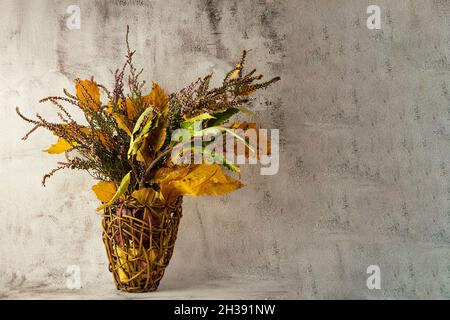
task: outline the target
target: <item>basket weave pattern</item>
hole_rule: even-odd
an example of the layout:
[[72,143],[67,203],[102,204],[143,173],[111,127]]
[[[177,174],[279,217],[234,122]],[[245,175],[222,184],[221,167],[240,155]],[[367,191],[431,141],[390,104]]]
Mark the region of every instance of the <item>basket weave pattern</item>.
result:
[[157,204],[150,206],[145,206],[132,199],[126,201],[118,205],[109,207],[104,210],[102,223],[103,231],[103,238],[109,262],[109,269],[113,274],[117,289],[129,292],[156,291],[172,255],[176,239],[180,219],[182,215],[182,197],[179,197],[173,205]]

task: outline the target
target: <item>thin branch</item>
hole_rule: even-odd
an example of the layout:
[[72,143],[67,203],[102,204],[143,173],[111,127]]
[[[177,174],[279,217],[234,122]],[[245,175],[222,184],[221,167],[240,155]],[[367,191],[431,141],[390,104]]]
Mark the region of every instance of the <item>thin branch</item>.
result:
[[47,179],[51,177],[58,171],[67,167],[66,165],[60,165],[60,166],[52,170],[48,173],[44,175],[42,180],[42,184],[45,188],[46,185],[45,184]]
[[30,119],[26,117],[22,114],[21,113],[19,107],[16,107],[16,112],[24,121],[35,124],[38,124],[39,122],[35,120]]

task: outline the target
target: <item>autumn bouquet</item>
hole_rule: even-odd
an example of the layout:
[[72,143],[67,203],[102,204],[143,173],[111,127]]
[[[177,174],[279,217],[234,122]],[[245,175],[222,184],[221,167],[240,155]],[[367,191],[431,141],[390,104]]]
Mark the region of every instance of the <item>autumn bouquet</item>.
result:
[[[254,151],[248,141],[235,133],[232,128],[253,128],[255,124],[230,122],[230,118],[240,112],[249,112],[245,107],[251,102],[249,95],[279,80],[278,76],[266,82],[257,82],[263,77],[255,74],[255,69],[244,74],[245,50],[240,61],[225,77],[221,87],[210,88],[211,74],[199,79],[178,92],[169,95],[156,83],[152,84],[150,92],[146,94],[146,82],[139,79],[142,71],[135,68],[132,61],[134,52],[129,49],[127,29],[127,52],[125,64],[114,72],[114,85],[111,91],[93,79],[87,80],[76,79],[75,94],[63,89],[64,96],[51,96],[39,101],[52,103],[57,109],[58,123],[48,121],[38,114],[34,119],[24,116],[17,107],[18,116],[34,126],[23,139],[39,128],[47,129],[57,136],[57,142],[45,151],[51,154],[65,154],[65,161],[58,162],[58,166],[43,177],[43,183],[58,171],[65,168],[85,170],[98,181],[92,188],[102,205],[97,208],[102,211],[103,239],[109,261],[109,269],[113,274],[117,288],[128,292],[151,291],[156,290],[172,255],[182,212],[182,196],[220,195],[242,187],[239,181],[225,174],[224,170],[239,172],[239,167],[219,152],[210,151],[211,140],[192,143],[198,138],[206,134],[235,136],[245,147],[245,153]],[[67,104],[81,109],[85,118],[85,123],[77,123],[66,109]],[[192,161],[200,155],[200,161]],[[181,130],[183,134],[175,134]]]

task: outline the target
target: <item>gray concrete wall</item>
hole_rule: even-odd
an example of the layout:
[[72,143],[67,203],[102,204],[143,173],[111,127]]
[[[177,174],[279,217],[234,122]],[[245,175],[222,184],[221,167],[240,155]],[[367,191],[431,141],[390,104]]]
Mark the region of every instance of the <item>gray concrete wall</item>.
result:
[[[45,132],[34,134],[27,143],[19,140],[29,127],[15,116],[14,107],[19,105],[30,114],[52,115],[54,109],[36,103],[42,97],[61,93],[62,87],[73,88],[73,78],[95,76],[99,82],[111,83],[110,70],[121,64],[124,53],[124,35],[126,23],[131,27],[131,44],[137,51],[137,63],[145,68],[144,78],[157,81],[171,92],[213,70],[219,79],[236,62],[242,49],[251,49],[248,62],[268,76],[281,75],[282,81],[259,95],[253,106],[263,127],[281,129],[281,169],[276,176],[259,176],[257,167],[246,166],[241,177],[247,188],[219,198],[189,198],[185,200],[184,215],[174,256],[161,288],[162,297],[279,297],[302,298],[450,298],[450,190],[449,179],[450,131],[450,0],[417,1],[306,0],[188,1],[1,1],[0,5],[0,296],[35,297],[72,295],[65,288],[65,271],[68,265],[80,265],[83,287],[78,296],[115,294],[101,239],[99,215],[94,212],[97,202],[91,191],[92,179],[81,171],[56,174],[45,189],[40,186],[41,175],[54,166],[56,159],[42,152],[55,138]],[[71,3],[81,6],[81,30],[67,30],[65,10]],[[369,4],[378,4],[382,11],[382,30],[368,30],[366,9]],[[371,264],[380,265],[382,278],[380,290],[368,290],[366,268]],[[195,291],[209,283],[210,290]]]

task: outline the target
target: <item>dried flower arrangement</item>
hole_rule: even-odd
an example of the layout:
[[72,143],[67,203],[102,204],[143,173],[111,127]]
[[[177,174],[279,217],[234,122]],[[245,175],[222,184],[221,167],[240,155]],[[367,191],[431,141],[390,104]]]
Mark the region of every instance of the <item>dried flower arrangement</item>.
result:
[[[258,82],[263,75],[255,75],[256,69],[244,74],[245,50],[239,63],[227,74],[221,87],[210,88],[211,74],[199,79],[176,93],[168,95],[157,83],[153,83],[150,94],[143,93],[146,83],[139,79],[142,72],[134,67],[132,59],[135,52],[130,50],[127,27],[126,45],[127,49],[126,61],[122,68],[116,70],[114,76],[114,86],[112,91],[94,81],[76,79],[76,93],[72,94],[64,88],[64,96],[50,96],[39,102],[50,102],[57,107],[60,123],[49,122],[38,114],[34,120],[24,116],[17,107],[17,114],[34,127],[24,136],[24,140],[38,128],[47,129],[58,137],[58,141],[45,151],[51,154],[65,154],[66,161],[58,162],[58,166],[43,177],[43,183],[59,170],[67,168],[85,170],[99,181],[92,189],[102,204],[97,210],[103,210],[103,240],[117,288],[130,292],[151,291],[156,290],[172,255],[181,213],[182,196],[220,195],[242,187],[240,182],[224,173],[222,167],[237,172],[240,168],[215,154],[206,154],[213,162],[195,164],[185,163],[181,164],[173,163],[170,154],[179,143],[169,138],[179,127],[195,135],[194,126],[201,121],[200,132],[208,131],[223,135],[232,128],[254,127],[254,123],[229,123],[230,118],[237,113],[248,111],[245,107],[251,102],[249,95],[279,80],[279,76],[265,82]],[[86,124],[78,124],[62,104],[66,103],[81,109],[86,119]],[[205,156],[206,150],[202,144],[198,152]],[[125,94],[125,81],[128,85],[129,92]],[[102,103],[101,96],[106,97],[107,103]]]

